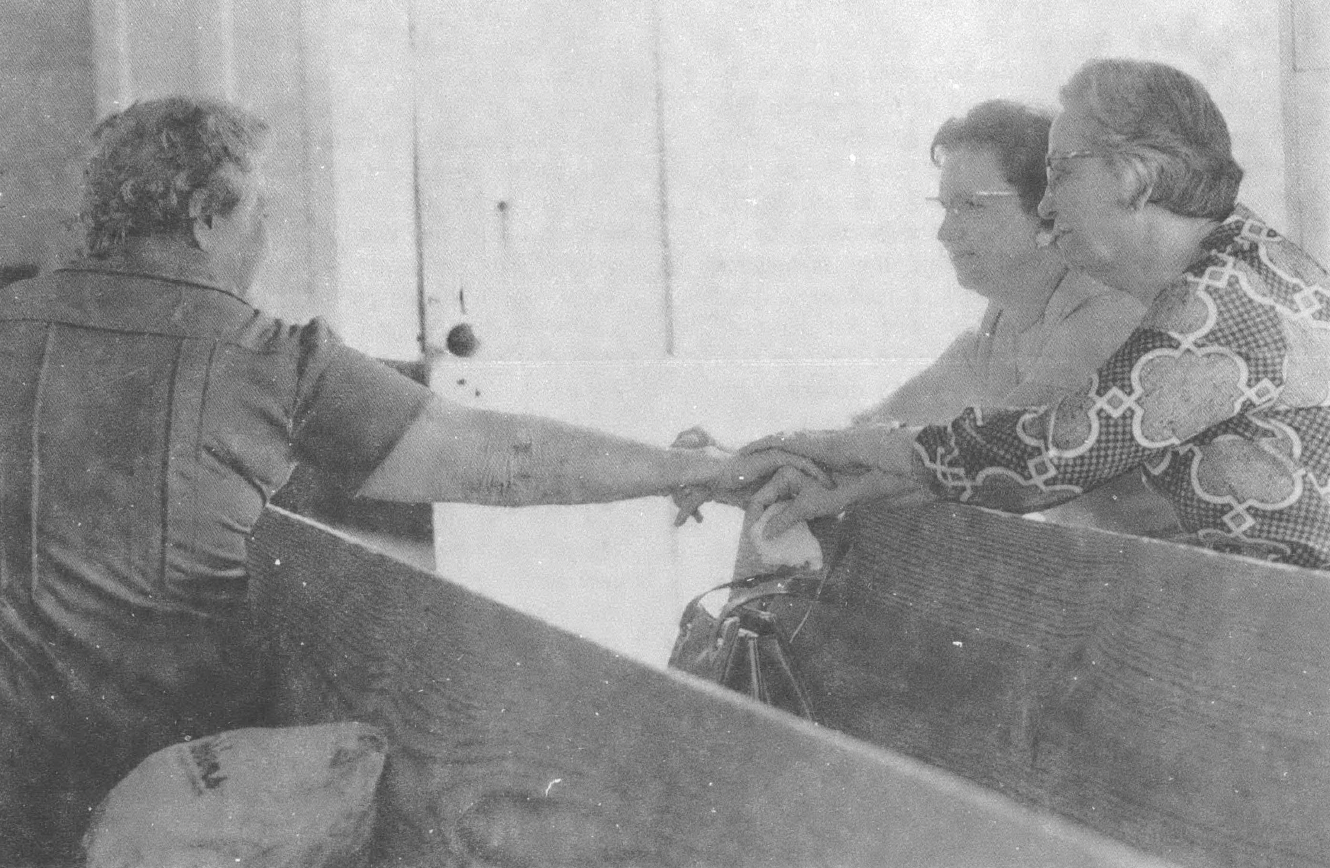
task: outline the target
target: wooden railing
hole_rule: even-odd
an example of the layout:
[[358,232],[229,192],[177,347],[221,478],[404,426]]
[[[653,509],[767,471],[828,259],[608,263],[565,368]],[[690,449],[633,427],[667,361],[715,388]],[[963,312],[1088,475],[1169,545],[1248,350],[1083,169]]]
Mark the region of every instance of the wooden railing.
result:
[[925,509],[866,509],[850,514],[841,530],[848,546],[827,583],[841,597],[836,605],[808,605],[781,599],[771,604],[782,623],[801,625],[791,644],[821,723],[968,778],[1034,807],[1058,813],[1152,854],[1187,865],[1330,866],[1330,574],[1262,562],[1171,543],[1043,523],[966,507],[936,506]]
[[[251,545],[254,610],[277,681],[274,723],[359,719],[382,726],[390,743],[375,861],[379,865],[706,866],[1157,866],[1163,863],[936,768],[821,728],[680,674],[644,667],[372,550],[300,517],[274,509],[260,522]],[[967,718],[956,729],[980,730]]]

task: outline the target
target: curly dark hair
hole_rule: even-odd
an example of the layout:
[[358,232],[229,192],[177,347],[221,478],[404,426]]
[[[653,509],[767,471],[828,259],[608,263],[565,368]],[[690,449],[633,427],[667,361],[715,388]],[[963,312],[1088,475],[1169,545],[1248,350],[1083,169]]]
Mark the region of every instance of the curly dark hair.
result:
[[82,221],[88,255],[102,258],[130,238],[167,235],[193,242],[190,203],[196,193],[203,193],[203,209],[222,216],[231,212],[244,195],[241,180],[254,166],[268,129],[266,122],[231,104],[216,100],[176,96],[138,102],[102,121],[92,132],[92,149],[84,170]]
[[1243,171],[1233,156],[1227,122],[1203,85],[1195,78],[1165,64],[1124,59],[1094,59],[1082,66],[1060,91],[1063,105],[1084,109],[1097,126],[1093,133],[1099,147],[1109,152],[1115,164],[1137,183],[1134,198],[1148,191],[1149,201],[1182,216],[1223,220],[1233,211]]
[[930,147],[930,158],[939,167],[946,150],[964,147],[986,150],[993,154],[1006,181],[1016,189],[1022,208],[1031,215],[1037,215],[1037,207],[1044,194],[1046,182],[1045,162],[1052,119],[1052,112],[1008,100],[996,99],[977,104],[962,117],[954,117],[945,122],[935,135]]

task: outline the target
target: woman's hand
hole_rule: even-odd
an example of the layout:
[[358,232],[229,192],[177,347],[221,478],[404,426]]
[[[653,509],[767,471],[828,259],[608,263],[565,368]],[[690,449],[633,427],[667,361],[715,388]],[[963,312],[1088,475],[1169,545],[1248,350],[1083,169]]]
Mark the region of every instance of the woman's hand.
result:
[[777,450],[806,458],[833,472],[859,474],[875,469],[902,475],[910,475],[912,445],[917,431],[889,423],[885,424],[859,426],[837,430],[803,431],[772,435],[746,445],[739,451],[739,455],[758,455],[769,450]]
[[726,454],[713,478],[706,482],[681,487],[672,495],[678,510],[675,520],[676,527],[684,524],[690,516],[700,520],[699,507],[705,502],[714,501],[742,507],[778,473],[806,477],[808,484],[828,488],[835,486],[831,476],[806,457],[769,449],[749,455]]
[[929,492],[910,478],[875,471],[854,475],[838,474],[834,476],[835,488],[829,488],[816,484],[809,477],[785,468],[776,473],[750,500],[747,509],[751,519],[755,520],[770,507],[772,511],[762,532],[765,538],[772,539],[800,522],[820,517],[837,515],[853,505],[866,501],[887,498],[900,505],[924,503],[934,499]]

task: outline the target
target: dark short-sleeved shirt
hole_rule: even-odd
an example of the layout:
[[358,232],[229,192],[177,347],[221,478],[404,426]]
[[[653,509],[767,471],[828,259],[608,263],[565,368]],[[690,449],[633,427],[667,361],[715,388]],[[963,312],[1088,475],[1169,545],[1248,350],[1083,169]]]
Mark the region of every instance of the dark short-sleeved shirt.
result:
[[357,485],[375,469],[430,398],[429,390],[342,344],[320,319],[300,327],[283,324],[208,282],[187,256],[170,275],[146,272],[128,260],[89,261],[0,290],[0,704],[0,711],[38,728],[74,726],[76,745],[94,733],[111,753],[135,754],[228,725],[252,683],[237,630],[246,591],[246,539],[269,498],[286,480],[298,460],[308,462]]

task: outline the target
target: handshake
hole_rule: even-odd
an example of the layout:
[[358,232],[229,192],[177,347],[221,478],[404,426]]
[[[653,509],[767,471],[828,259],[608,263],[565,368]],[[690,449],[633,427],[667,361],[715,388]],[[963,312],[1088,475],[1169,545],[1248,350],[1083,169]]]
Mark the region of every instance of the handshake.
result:
[[670,447],[674,449],[703,450],[715,460],[715,475],[705,482],[678,486],[672,496],[678,509],[675,526],[684,524],[690,516],[701,522],[700,507],[709,500],[744,507],[751,521],[765,515],[764,538],[773,539],[800,522],[823,516],[837,515],[855,503],[872,499],[886,499],[903,504],[924,502],[934,498],[915,478],[913,457],[916,429],[906,429],[892,422],[825,431],[806,431],[770,435],[732,451],[721,446],[703,429],[695,426],[680,433]]

